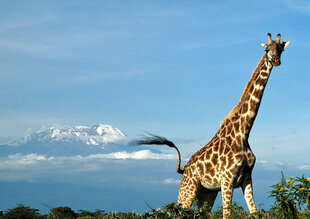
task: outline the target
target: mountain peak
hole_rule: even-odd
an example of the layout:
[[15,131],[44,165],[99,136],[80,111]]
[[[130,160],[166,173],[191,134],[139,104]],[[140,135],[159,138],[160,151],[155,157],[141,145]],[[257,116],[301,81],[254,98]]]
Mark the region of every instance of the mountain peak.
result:
[[113,127],[110,125],[98,124],[100,125],[95,125],[91,127],[85,126],[64,126],[59,128],[53,127],[37,132],[31,135],[26,139],[26,143],[29,142],[53,143],[63,143],[80,142],[85,143],[89,145],[103,145],[103,146],[107,143],[115,142],[123,140],[126,137],[124,133],[117,128]]
[[108,134],[106,133],[112,134],[116,136],[120,136],[125,137],[124,133],[117,128],[115,128],[110,125],[98,124],[100,125],[96,125],[92,127],[93,129],[97,131],[97,133],[101,136],[105,134],[105,133]]

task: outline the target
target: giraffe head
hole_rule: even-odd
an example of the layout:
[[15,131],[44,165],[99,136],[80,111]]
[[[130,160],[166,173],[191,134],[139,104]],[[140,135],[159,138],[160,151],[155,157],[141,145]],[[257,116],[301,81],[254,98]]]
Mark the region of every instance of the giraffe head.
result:
[[264,47],[267,54],[267,58],[270,63],[274,66],[278,66],[281,64],[281,60],[280,62],[282,52],[284,51],[289,44],[291,40],[287,40],[280,42],[280,39],[281,35],[279,34],[278,33],[277,38],[274,42],[271,38],[271,34],[269,32],[268,34],[268,43],[266,44],[262,42],[261,45]]

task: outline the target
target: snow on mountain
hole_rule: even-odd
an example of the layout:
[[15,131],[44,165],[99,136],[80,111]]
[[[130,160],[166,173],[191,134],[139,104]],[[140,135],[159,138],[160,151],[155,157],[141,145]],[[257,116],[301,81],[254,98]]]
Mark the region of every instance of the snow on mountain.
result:
[[125,134],[117,128],[115,128],[109,125],[105,125],[99,124],[101,125],[96,125],[91,127],[83,126],[72,126],[74,127],[69,126],[58,128],[52,127],[48,129],[34,133],[25,139],[25,143],[33,142],[46,144],[51,143],[73,143],[75,142],[84,143],[88,145],[101,146],[105,146],[107,143],[118,142],[125,139]]
[[0,145],[0,156],[6,156],[10,154],[28,154],[32,153],[53,156],[75,156],[79,155],[86,156],[93,154],[104,154],[120,152],[128,153],[145,150],[149,150],[153,153],[162,153],[157,147],[139,146],[130,146],[127,144],[128,138],[121,130],[110,125],[105,125],[101,124],[90,127],[84,126],[66,126],[58,128],[52,127],[32,134],[20,140]]

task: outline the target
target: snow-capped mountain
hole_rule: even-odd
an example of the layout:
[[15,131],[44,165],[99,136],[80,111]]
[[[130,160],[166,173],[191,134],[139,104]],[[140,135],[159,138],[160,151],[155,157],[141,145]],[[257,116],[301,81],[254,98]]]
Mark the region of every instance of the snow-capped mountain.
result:
[[32,134],[23,138],[23,140],[14,141],[14,143],[10,142],[0,145],[0,156],[6,156],[10,154],[17,154],[15,153],[26,154],[33,153],[54,156],[67,156],[86,155],[102,153],[125,152],[130,152],[148,149],[156,153],[162,153],[157,149],[159,148],[139,146],[128,146],[127,142],[128,138],[121,130],[110,125],[105,125],[101,124],[90,127],[84,126],[76,126],[52,127]]
[[99,124],[101,125],[96,125],[91,127],[83,126],[75,126],[71,127],[69,126],[58,128],[52,127],[48,129],[34,133],[25,139],[25,143],[34,142],[38,143],[39,142],[46,144],[61,143],[84,143],[88,145],[100,146],[104,147],[107,143],[118,142],[125,139],[125,134],[117,128],[115,128],[110,125],[105,125]]

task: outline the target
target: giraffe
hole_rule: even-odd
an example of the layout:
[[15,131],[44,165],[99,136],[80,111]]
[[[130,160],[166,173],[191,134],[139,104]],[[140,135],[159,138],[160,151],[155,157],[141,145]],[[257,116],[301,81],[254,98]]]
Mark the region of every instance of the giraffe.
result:
[[180,167],[181,157],[179,150],[172,142],[163,137],[150,134],[150,136],[134,142],[137,145],[148,144],[167,145],[176,149],[179,157],[177,167],[177,172],[183,175],[180,186],[178,198],[179,205],[185,208],[191,207],[194,198],[198,198],[198,208],[207,202],[210,212],[216,197],[220,190],[222,194],[223,218],[229,218],[230,214],[230,208],[232,201],[233,189],[241,186],[248,208],[251,213],[257,211],[253,198],[252,183],[252,172],[256,158],[252,151],[248,141],[249,135],[257,114],[261,102],[265,87],[269,78],[272,68],[281,64],[280,58],[283,51],[289,45],[290,41],[288,40],[280,42],[281,34],[277,34],[277,38],[274,42],[268,32],[268,44],[261,43],[265,50],[265,53],[255,70],[246,86],[239,102],[224,119],[221,123],[220,128],[210,142],[193,154],[187,164],[182,168]]

